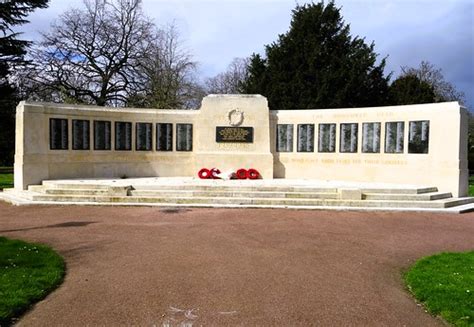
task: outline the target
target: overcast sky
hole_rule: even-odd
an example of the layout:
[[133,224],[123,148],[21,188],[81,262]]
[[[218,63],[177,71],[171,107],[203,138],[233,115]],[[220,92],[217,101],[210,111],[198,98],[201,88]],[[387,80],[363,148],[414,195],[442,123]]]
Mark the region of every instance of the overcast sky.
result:
[[[388,56],[386,72],[394,72],[394,77],[398,75],[401,66],[417,66],[422,60],[426,60],[441,68],[446,79],[466,94],[468,105],[474,108],[474,0],[336,0],[336,5],[341,7],[344,20],[351,25],[351,34],[366,38],[367,42],[375,41],[375,50],[382,57]],[[154,19],[157,25],[175,22],[179,28],[183,40],[200,65],[200,77],[209,77],[223,71],[234,57],[247,57],[253,52],[263,53],[264,45],[276,41],[277,35],[288,31],[291,15],[291,11],[297,3],[301,4],[308,1],[297,0],[210,0],[206,1],[192,0],[143,0],[143,9],[146,14]],[[29,16],[30,23],[22,27],[26,38],[32,40],[39,39],[38,31],[46,31],[50,23],[56,19],[57,15],[71,7],[82,6],[82,0],[51,0],[48,9],[38,10]]]

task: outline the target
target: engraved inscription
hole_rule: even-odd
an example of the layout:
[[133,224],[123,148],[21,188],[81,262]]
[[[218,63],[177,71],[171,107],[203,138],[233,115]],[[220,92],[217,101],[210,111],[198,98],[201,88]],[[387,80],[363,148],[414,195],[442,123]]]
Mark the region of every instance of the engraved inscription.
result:
[[89,144],[90,124],[88,120],[72,120],[73,148],[73,150],[89,150],[90,145]]
[[94,121],[94,150],[111,150],[111,122],[109,121]]
[[253,143],[253,127],[221,127],[217,126],[216,129],[216,142],[220,143],[224,142],[245,143]]
[[50,118],[50,150],[68,150],[68,119],[58,119]]
[[128,122],[115,122],[115,150],[124,151],[129,151],[131,150],[132,138],[132,123]]

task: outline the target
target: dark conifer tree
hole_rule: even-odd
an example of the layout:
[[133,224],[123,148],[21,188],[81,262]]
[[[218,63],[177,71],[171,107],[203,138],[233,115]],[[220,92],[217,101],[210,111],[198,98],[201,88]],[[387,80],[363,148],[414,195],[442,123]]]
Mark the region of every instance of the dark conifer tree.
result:
[[9,73],[13,66],[21,65],[24,61],[24,57],[29,42],[27,41],[18,39],[19,33],[14,32],[12,28],[17,25],[24,24],[28,22],[26,18],[28,14],[37,8],[43,8],[47,7],[48,0],[9,0],[5,1],[0,1],[0,165],[8,165],[12,164],[14,151],[15,113],[15,109],[18,99],[15,87],[11,85],[8,79]]
[[258,55],[254,55],[249,66],[249,74],[242,86],[243,93],[259,93],[268,97],[270,109],[298,109],[372,106],[385,105],[388,100],[388,77],[384,77],[385,58],[377,64],[377,55],[374,51],[374,44],[367,45],[363,39],[351,36],[349,25],[345,24],[341,16],[340,11],[332,1],[327,4],[320,2],[297,6],[293,11],[291,24],[288,32],[279,36],[278,41],[266,46],[266,58],[262,59]]

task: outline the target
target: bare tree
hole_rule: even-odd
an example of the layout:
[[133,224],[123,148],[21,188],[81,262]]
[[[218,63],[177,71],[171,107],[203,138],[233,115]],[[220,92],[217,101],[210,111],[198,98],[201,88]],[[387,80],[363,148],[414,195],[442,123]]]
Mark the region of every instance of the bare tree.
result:
[[31,59],[35,64],[28,72],[26,77],[33,91],[32,97],[43,98],[50,96],[47,100],[60,101],[68,101],[101,105],[111,104],[118,105],[126,103],[130,87],[134,84],[135,71],[154,42],[155,32],[154,24],[141,13],[141,0],[84,0],[85,9],[72,9],[61,15],[59,21],[52,24],[50,32],[42,34],[42,40],[30,53]]
[[234,94],[241,93],[241,84],[245,79],[248,73],[249,58],[234,58],[228,66],[226,71],[208,79],[205,82],[205,89],[208,94]]
[[415,76],[420,80],[427,83],[432,86],[434,91],[436,100],[437,102],[448,101],[458,101],[463,104],[465,103],[465,96],[463,92],[457,90],[453,84],[445,80],[441,69],[437,69],[434,65],[427,61],[422,61],[418,68],[408,67],[401,67],[402,72],[400,77],[412,75]]
[[198,107],[203,95],[202,89],[197,83],[196,73],[197,65],[189,52],[182,44],[178,30],[174,24],[171,24],[158,31],[154,42],[144,55],[137,67],[136,74],[136,81],[133,93],[128,100],[128,106],[146,107],[167,109],[174,108],[194,108]]

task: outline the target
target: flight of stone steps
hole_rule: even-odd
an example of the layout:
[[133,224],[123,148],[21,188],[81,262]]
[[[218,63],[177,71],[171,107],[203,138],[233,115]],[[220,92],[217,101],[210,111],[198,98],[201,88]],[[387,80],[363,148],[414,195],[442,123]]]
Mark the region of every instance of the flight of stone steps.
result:
[[9,196],[22,200],[26,203],[51,204],[115,205],[170,206],[215,207],[243,207],[321,209],[325,208],[332,209],[376,209],[383,210],[388,209],[427,210],[442,211],[448,208],[453,208],[455,212],[469,211],[474,209],[474,198],[453,198],[451,193],[438,192],[437,187],[383,188],[363,188],[325,187],[302,185],[229,185],[225,183],[217,184],[187,183],[189,184],[123,185],[112,186],[105,184],[74,183],[51,181],[44,181],[42,185],[29,186],[28,191],[5,190],[4,198]]

